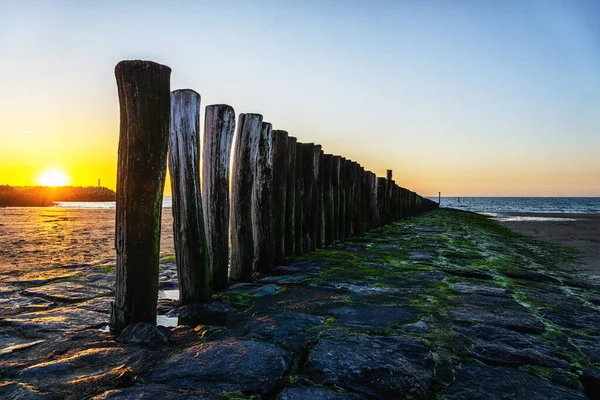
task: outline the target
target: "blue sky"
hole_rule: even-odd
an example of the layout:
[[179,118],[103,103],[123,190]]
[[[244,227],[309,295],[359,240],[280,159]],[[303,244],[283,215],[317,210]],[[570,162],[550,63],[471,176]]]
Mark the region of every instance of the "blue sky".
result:
[[391,167],[399,184],[424,194],[473,195],[600,195],[600,2],[571,0],[501,1],[364,1],[34,1],[4,2],[0,22],[0,139],[6,144],[0,153],[0,180],[16,168],[33,173],[44,162],[70,170],[85,162],[92,182],[102,173],[106,182],[114,182],[118,133],[118,103],[113,68],[121,59],[150,59],[172,67],[172,88],[195,88],[202,96],[203,104],[228,103],[239,112],[259,112],[278,129],[285,129],[301,141],[321,143],[327,152],[345,155],[381,175]]

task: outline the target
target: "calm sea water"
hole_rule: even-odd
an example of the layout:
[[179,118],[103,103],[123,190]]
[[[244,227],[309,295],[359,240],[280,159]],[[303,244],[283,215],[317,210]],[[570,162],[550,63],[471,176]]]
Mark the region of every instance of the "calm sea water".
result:
[[[509,220],[532,221],[559,221],[572,220],[574,219],[563,216],[508,216],[504,213],[528,213],[551,214],[600,214],[600,197],[463,197],[459,198],[455,197],[441,197],[441,206],[447,208],[452,208],[475,212],[491,216],[495,219],[505,221]],[[437,198],[431,198],[432,200],[437,201]]]
[[[522,216],[504,215],[509,213],[569,214],[600,214],[600,197],[594,197],[468,197],[442,197],[441,206],[447,208],[453,208],[485,214],[502,221],[514,220],[527,221],[564,221],[573,219],[563,216]],[[106,209],[115,208],[115,202],[60,202],[56,205],[61,208],[67,208]],[[172,196],[165,196],[163,200],[163,208],[172,208]],[[436,202],[439,199],[431,197]]]

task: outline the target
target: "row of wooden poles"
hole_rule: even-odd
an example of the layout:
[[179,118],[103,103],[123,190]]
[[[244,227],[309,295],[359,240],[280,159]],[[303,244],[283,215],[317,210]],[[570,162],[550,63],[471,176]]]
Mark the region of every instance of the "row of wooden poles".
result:
[[290,258],[328,246],[397,220],[436,208],[438,204],[395,184],[390,170],[385,178],[379,178],[356,162],[337,155],[325,154],[319,144],[301,143],[284,131],[275,129],[258,114],[239,114],[235,136],[235,112],[228,104],[206,106],[202,152],[200,157],[200,95],[192,90],[170,91],[170,67],[147,61],[122,61],[115,68],[120,107],[116,217],[116,236],[117,266],[116,299],[112,306],[111,327],[117,331],[134,322],[155,322],[158,293],[159,253],[162,198],[168,159],[172,187],[174,242],[181,304],[209,301],[213,293],[226,289],[230,283],[249,281],[255,272],[265,273]]

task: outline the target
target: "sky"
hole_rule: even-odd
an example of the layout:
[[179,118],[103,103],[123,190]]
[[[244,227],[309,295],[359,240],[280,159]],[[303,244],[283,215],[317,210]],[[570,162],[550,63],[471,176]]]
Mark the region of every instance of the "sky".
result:
[[202,105],[229,103],[238,113],[259,113],[277,129],[285,129],[301,142],[321,143],[325,152],[349,157],[382,177],[391,168],[397,183],[422,195],[473,196],[600,196],[600,2],[593,0],[455,0],[433,1],[342,0],[146,1],[0,1],[0,184],[35,185],[41,173],[50,169],[64,170],[73,185],[102,185],[115,189],[120,114],[113,67],[122,59],[144,59],[171,66],[171,89],[192,88],[202,95]]

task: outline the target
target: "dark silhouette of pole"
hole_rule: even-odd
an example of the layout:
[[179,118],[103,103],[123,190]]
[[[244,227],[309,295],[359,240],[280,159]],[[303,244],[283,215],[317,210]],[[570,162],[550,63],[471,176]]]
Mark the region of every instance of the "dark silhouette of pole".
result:
[[165,180],[169,137],[170,103],[170,68],[150,61],[121,61],[115,68],[120,107],[120,128],[118,154],[115,240],[117,270],[116,274],[115,301],[112,305],[110,323],[112,329],[121,330],[131,323],[141,322],[156,323],[156,308],[158,296],[158,276],[162,204],[162,198]]
[[284,242],[285,256],[288,257],[292,257],[295,253],[295,229],[296,188],[296,150],[297,138],[289,136],[288,139],[287,158],[286,179],[286,193],[285,220],[285,230],[284,234],[285,238]]
[[275,264],[282,264],[285,260],[285,231],[287,228],[285,224],[286,219],[287,185],[288,148],[288,132],[276,129],[273,133],[273,186],[274,190],[273,197],[273,237],[274,243],[273,248]]

